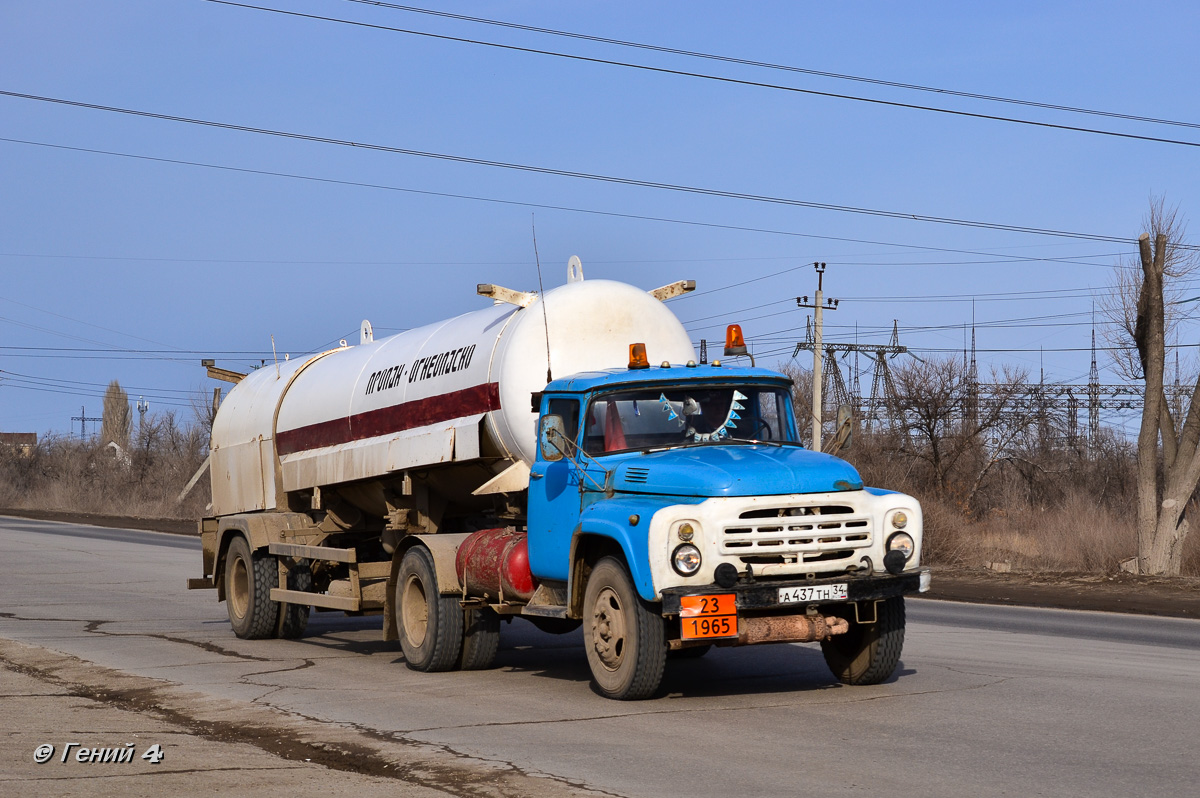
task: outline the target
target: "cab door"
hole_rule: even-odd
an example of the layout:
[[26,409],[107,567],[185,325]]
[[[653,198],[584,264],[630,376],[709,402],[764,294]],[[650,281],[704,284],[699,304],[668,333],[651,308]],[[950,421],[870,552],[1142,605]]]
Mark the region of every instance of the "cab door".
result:
[[[574,453],[555,462],[544,460],[539,434],[537,458],[532,466],[528,494],[528,546],[531,571],[538,579],[568,580],[570,565],[569,560],[572,535],[578,525],[581,511],[580,473],[570,459],[579,459]],[[562,417],[567,437],[578,444],[581,409],[580,398],[547,396],[543,400],[541,415],[558,415]]]

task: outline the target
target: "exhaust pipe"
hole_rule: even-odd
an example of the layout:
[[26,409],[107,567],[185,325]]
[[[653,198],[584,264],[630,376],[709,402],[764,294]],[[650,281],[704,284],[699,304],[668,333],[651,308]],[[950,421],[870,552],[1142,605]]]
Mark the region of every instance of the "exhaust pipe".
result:
[[739,629],[738,642],[743,645],[778,642],[809,642],[827,639],[831,636],[846,633],[850,627],[847,620],[836,616],[806,615],[791,616],[763,617],[746,617],[739,619]]

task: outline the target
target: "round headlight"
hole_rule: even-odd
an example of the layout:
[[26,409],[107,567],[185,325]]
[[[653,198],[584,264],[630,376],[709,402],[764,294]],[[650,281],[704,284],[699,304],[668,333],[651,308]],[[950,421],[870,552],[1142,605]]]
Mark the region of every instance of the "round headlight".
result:
[[695,531],[693,527],[690,523],[684,522],[677,529],[677,537],[682,541],[688,542],[693,539]]
[[896,529],[904,529],[907,525],[907,517],[905,513],[899,510],[898,512],[894,513],[891,520],[892,526]]
[[915,551],[915,544],[912,537],[908,534],[903,532],[897,532],[887,539],[887,549],[890,551],[898,551],[903,554],[905,560],[910,559]]
[[691,576],[697,573],[701,565],[701,554],[698,548],[691,544],[683,544],[675,549],[672,556],[672,564],[675,571],[683,576]]

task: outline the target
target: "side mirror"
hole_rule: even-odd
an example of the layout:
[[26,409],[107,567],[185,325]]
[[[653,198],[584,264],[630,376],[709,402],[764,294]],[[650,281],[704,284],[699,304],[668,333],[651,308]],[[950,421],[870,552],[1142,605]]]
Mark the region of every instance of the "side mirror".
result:
[[550,462],[556,462],[563,459],[565,455],[566,439],[565,430],[562,417],[558,415],[546,415],[541,418],[539,435],[542,458]]
[[837,411],[835,439],[830,451],[839,450],[843,451],[851,448],[853,431],[853,414],[849,405],[840,405]]

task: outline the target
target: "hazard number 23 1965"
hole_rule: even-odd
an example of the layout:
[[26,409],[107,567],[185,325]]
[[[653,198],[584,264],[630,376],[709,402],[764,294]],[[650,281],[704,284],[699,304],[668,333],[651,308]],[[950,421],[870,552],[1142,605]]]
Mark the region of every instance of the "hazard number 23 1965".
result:
[[734,594],[716,594],[710,595],[681,597],[681,639],[687,640],[692,639],[736,637],[738,633],[737,613]]

